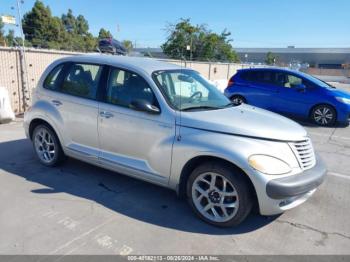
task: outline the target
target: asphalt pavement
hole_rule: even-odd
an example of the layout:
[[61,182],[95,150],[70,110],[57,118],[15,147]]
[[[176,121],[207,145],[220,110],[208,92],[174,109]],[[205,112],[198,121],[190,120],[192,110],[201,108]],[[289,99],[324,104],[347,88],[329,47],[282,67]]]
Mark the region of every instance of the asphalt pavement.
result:
[[329,170],[327,179],[315,194],[304,204],[279,216],[263,217],[254,213],[242,224],[236,228],[222,229],[213,227],[199,220],[192,212],[185,201],[177,198],[175,192],[71,159],[66,162],[61,167],[49,168],[42,166],[35,158],[30,141],[25,138],[22,122],[19,120],[10,124],[0,125],[0,254],[41,254],[45,255],[92,254],[164,254],[214,254],[218,255],[229,254],[350,254],[350,127],[322,128],[303,123],[313,141],[316,150],[326,162]]

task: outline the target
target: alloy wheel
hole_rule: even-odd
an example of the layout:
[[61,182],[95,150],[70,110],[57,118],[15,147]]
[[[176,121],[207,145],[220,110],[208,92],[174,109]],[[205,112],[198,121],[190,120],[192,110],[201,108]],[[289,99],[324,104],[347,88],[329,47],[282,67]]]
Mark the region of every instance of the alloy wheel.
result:
[[196,178],[192,185],[192,199],[195,206],[198,211],[206,218],[214,222],[224,222],[228,221],[234,217],[237,213],[239,206],[239,200],[237,192],[235,188],[232,184],[228,179],[221,175],[216,173],[208,172],[200,175]]
[[231,100],[232,103],[237,106],[243,104],[244,102],[243,98],[238,96],[234,96]]
[[320,125],[326,125],[330,124],[333,120],[334,118],[334,114],[331,109],[325,106],[326,107],[321,107],[317,108],[314,112],[313,117],[316,123]]
[[36,131],[34,139],[34,144],[36,152],[41,161],[45,163],[51,163],[55,158],[56,151],[56,147],[53,136],[52,135],[48,130],[44,128],[40,128],[40,129]]

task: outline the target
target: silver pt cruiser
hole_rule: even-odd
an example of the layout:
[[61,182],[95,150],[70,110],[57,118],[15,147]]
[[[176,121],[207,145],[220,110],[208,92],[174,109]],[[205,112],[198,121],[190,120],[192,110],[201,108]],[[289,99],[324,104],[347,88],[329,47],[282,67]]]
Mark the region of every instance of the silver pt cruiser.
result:
[[186,196],[195,213],[206,222],[219,226],[234,226],[242,222],[254,206],[258,207],[260,214],[265,215],[279,214],[304,202],[324,180],[326,169],[321,160],[315,155],[312,144],[306,132],[300,125],[279,115],[247,105],[233,106],[230,101],[197,72],[174,65],[150,59],[96,55],[70,57],[58,60],[47,68],[34,91],[32,107],[26,112],[24,124],[27,137],[32,140],[35,153],[41,163],[47,166],[55,166],[68,156],[127,175],[176,190],[180,196]]

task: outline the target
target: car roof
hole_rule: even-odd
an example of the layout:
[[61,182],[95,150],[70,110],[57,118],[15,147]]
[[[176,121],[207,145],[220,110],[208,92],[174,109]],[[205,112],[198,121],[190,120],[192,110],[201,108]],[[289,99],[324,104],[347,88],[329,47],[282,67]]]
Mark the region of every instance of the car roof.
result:
[[287,68],[271,67],[259,67],[257,68],[249,68],[239,69],[238,72],[242,72],[259,71],[270,71],[283,72],[287,73],[300,74],[301,72],[294,70],[292,70]]
[[122,68],[131,70],[137,72],[143,72],[150,75],[155,71],[162,70],[178,70],[182,68],[180,66],[150,58],[136,57],[121,56],[98,54],[92,54],[87,55],[83,55],[71,56],[67,57],[57,60],[57,63],[62,62],[74,62],[99,64],[103,64]]

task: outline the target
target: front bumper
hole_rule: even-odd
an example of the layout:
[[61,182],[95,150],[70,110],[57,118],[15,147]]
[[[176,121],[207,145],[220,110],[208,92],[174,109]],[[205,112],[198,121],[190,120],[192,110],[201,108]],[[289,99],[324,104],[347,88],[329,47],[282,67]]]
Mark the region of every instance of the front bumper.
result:
[[336,107],[338,116],[337,117],[337,121],[343,123],[350,123],[350,105],[346,104],[341,104],[341,105]]
[[283,178],[275,179],[269,181],[266,187],[266,192],[269,197],[273,199],[282,199],[299,196],[303,195],[311,191],[317,187],[322,184],[325,178],[327,170],[322,160],[318,159],[316,165],[312,168],[303,172],[304,173]]
[[265,192],[259,192],[258,196],[260,213],[263,215],[274,215],[282,213],[287,210],[295,207],[303,203],[316,191],[317,187],[321,185],[325,179],[327,171],[325,164],[318,156],[316,160],[316,165],[312,168],[301,173],[281,178],[272,179],[266,182],[265,187]]
[[29,133],[29,127],[28,114],[30,113],[26,112],[25,111],[24,116],[23,126],[25,133],[25,134],[27,138],[27,139],[31,139]]

